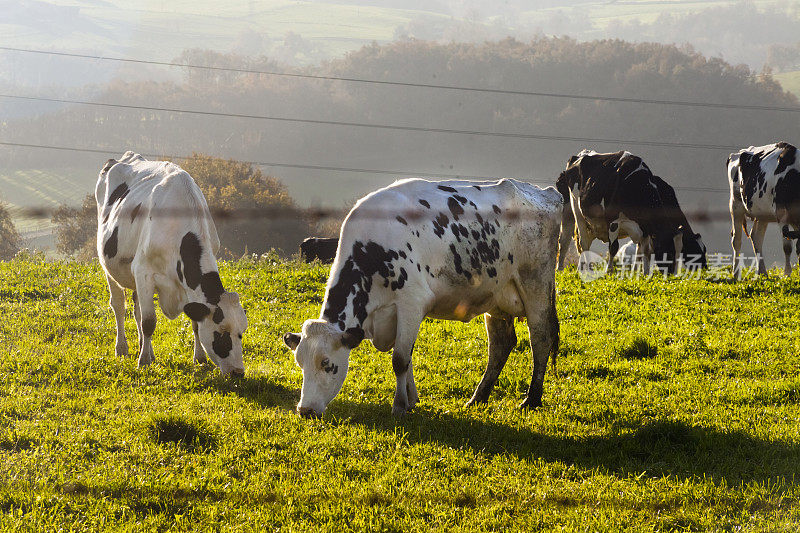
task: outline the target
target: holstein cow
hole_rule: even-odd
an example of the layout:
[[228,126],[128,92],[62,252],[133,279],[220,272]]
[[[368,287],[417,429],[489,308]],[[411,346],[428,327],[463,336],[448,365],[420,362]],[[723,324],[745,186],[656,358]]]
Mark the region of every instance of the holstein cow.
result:
[[[638,254],[643,257],[644,271],[650,272],[650,257],[657,253],[656,260],[667,255],[670,273],[676,270],[686,241],[690,250],[699,251],[705,256],[705,248],[698,234],[692,232],[678,204],[672,188],[652,173],[642,159],[628,152],[598,153],[591,150],[584,150],[569,160],[565,170],[558,176],[557,187],[565,201],[559,245],[560,250],[566,250],[577,225],[577,245],[579,254],[588,249],[595,238],[609,243],[609,257],[613,258],[618,251],[620,238],[629,237],[637,244]],[[559,269],[563,268],[563,262],[559,256]],[[609,261],[608,268],[613,269],[614,261]],[[660,195],[660,189],[665,192],[665,199]]]
[[677,254],[682,254],[694,267],[707,268],[707,249],[699,233],[693,231],[687,218],[681,208],[677,199],[674,188],[659,176],[652,174],[651,181],[656,185],[661,202],[661,209],[658,213],[658,222],[669,228],[677,227],[681,234],[680,252],[676,249],[672,240],[654,242],[655,259],[659,259],[665,255],[674,262]]
[[[755,252],[758,257],[758,274],[766,274],[766,267],[762,256],[764,235],[769,222],[776,221],[782,226],[783,246],[785,257],[785,275],[791,275],[792,240],[800,237],[800,164],[797,157],[797,148],[785,142],[779,142],[769,145],[744,149],[730,155],[727,162],[728,177],[730,188],[730,211],[732,220],[733,274],[737,280],[741,272],[739,263],[742,235],[743,230],[750,238]],[[752,229],[748,234],[745,216],[755,220]],[[800,240],[795,245],[800,256]]]
[[168,318],[175,319],[183,310],[192,321],[194,336],[194,361],[205,362],[207,353],[224,374],[243,375],[242,336],[248,324],[237,294],[225,291],[219,275],[215,256],[220,243],[204,196],[190,175],[173,163],[147,160],[129,150],[119,161],[110,159],[100,172],[95,192],[98,208],[97,250],[105,272],[116,322],[116,354],[128,355],[128,345],[124,330],[125,306],[125,289],[133,289],[134,313],[140,341],[139,366],[149,365],[154,359],[151,338],[156,326],[154,295],[158,294],[160,307]]
[[339,238],[328,238],[308,237],[300,245],[301,256],[305,262],[311,262],[317,259],[323,263],[330,263],[335,259]]
[[392,412],[402,416],[419,401],[412,370],[412,351],[423,318],[467,321],[484,312],[489,344],[489,358],[485,373],[468,404],[486,401],[515,343],[514,316],[527,318],[533,356],[533,374],[523,407],[540,407],[548,355],[555,356],[558,345],[558,322],[555,306],[555,260],[562,199],[554,188],[543,189],[508,178],[494,182],[441,181],[402,180],[362,198],[349,213],[342,226],[339,250],[330,273],[320,319],[305,321],[301,332],[283,335],[303,373],[302,393],[297,409],[301,416],[321,416],[343,385],[348,368],[350,351],[366,337],[382,352],[393,348],[392,363],[397,382]]

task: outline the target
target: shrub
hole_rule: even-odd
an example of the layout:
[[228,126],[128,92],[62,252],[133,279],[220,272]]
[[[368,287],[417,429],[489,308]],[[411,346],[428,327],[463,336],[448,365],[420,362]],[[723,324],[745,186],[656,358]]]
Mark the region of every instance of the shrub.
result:
[[56,226],[56,247],[58,252],[67,255],[76,255],[78,259],[87,261],[97,256],[96,255],[97,211],[95,198],[93,194],[87,194],[84,198],[81,206],[77,208],[63,204],[58,207],[54,213],[51,220]]
[[9,260],[20,250],[21,239],[14,225],[9,212],[4,205],[0,204],[0,260]]
[[258,169],[248,163],[195,153],[180,162],[181,167],[193,177],[205,196],[214,216],[222,247],[233,257],[239,257],[246,252],[261,254],[273,248],[285,255],[290,255],[296,252],[301,241],[310,234],[310,226],[303,213],[295,204],[283,183],[275,177],[266,176]]

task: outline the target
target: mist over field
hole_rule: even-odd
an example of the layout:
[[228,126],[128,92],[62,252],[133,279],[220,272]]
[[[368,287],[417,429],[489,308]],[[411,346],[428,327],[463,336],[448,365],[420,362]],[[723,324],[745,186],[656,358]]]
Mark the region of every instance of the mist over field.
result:
[[[329,2],[249,1],[230,5],[205,1],[109,1],[0,1],[0,142],[35,146],[0,145],[0,196],[32,246],[51,247],[49,217],[21,217],[23,206],[53,208],[61,204],[78,205],[92,188],[102,162],[129,149],[156,156],[183,157],[194,152],[261,163],[262,171],[281,180],[299,205],[344,208],[365,193],[409,175],[488,177],[512,177],[551,185],[569,156],[582,149],[633,151],[676,188],[680,201],[713,251],[729,252],[725,158],[738,148],[778,141],[800,142],[800,121],[796,112],[660,104],[455,90],[310,79],[315,76],[538,93],[776,107],[797,107],[800,90],[800,8],[794,2],[487,2],[370,0]],[[162,62],[297,75],[293,77],[158,65]],[[768,233],[767,252],[773,261],[780,252],[776,228]]]

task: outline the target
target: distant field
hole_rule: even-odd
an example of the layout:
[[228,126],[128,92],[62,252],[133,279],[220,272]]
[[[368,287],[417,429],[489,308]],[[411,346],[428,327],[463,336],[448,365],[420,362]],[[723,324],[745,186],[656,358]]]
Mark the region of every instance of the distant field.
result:
[[[166,2],[153,0],[134,3],[122,0],[95,2],[88,0],[56,0],[43,7],[38,18],[26,24],[21,14],[0,23],[6,47],[39,44],[45,40],[55,49],[99,49],[125,55],[126,50],[135,49],[140,57],[165,60],[173,58],[185,49],[198,48],[230,51],[235,47],[238,36],[245,31],[256,32],[271,40],[282,40],[290,31],[325,47],[324,57],[338,56],[373,41],[384,42],[394,39],[394,29],[416,17],[435,19],[450,18],[432,12],[353,5],[347,3],[301,2],[286,0],[263,0],[256,2],[219,2],[208,0]],[[60,20],[72,27],[72,31],[52,31]]]
[[[262,35],[272,55],[280,55],[277,50],[289,32],[299,35],[321,49],[309,52],[310,57],[294,59],[307,63],[323,58],[337,57],[372,42],[384,43],[394,39],[397,28],[413,21],[425,24],[450,21],[451,15],[432,10],[419,10],[349,4],[346,0],[327,2],[272,0],[221,3],[210,0],[147,1],[135,3],[122,0],[99,2],[88,0],[55,0],[42,6],[34,19],[21,10],[9,12],[0,24],[5,46],[31,46],[40,48],[43,41],[54,49],[95,50],[125,55],[133,49],[138,56],[162,60],[172,59],[185,49],[198,48],[231,51],[238,46],[240,37],[246,32]],[[734,0],[684,1],[617,1],[591,0],[562,7],[551,7],[527,10],[519,14],[519,20],[531,24],[563,9],[584,11],[602,29],[612,20],[652,22],[662,13],[685,14],[716,6],[736,4]],[[775,0],[754,0],[754,4],[762,8],[784,5]],[[483,23],[491,27],[494,19],[489,11]]]
[[31,169],[0,171],[0,200],[9,208],[18,230],[22,232],[41,231],[50,228],[49,217],[22,217],[22,210],[29,207],[40,208],[54,208],[62,204],[79,205],[86,194],[93,193],[96,176],[83,170],[66,168],[58,170]]
[[[463,408],[487,363],[484,323],[424,322],[414,354],[414,370],[422,401],[410,415],[397,421],[390,414],[394,382],[390,355],[376,352],[367,341],[355,350],[345,385],[322,420],[304,420],[293,414],[303,377],[279,336],[318,314],[328,268],[271,261],[224,263],[221,273],[227,287],[240,291],[251,325],[244,338],[247,376],[239,382],[221,378],[213,368],[191,364],[191,326],[185,317],[170,323],[160,315],[154,339],[156,364],[137,370],[134,359],[115,358],[113,319],[99,266],[26,259],[0,265],[0,528],[4,531],[438,531],[797,531],[800,523],[800,342],[798,338],[800,279],[771,278],[734,284],[721,280],[604,279],[582,286],[573,270],[557,276],[562,343],[557,374],[547,372],[543,408],[528,413],[517,410],[531,376],[526,326],[517,323],[518,343],[486,407]],[[135,351],[135,328],[129,308],[126,331]]]
[[786,73],[774,74],[772,77],[779,81],[784,89],[793,93],[800,99],[800,71],[795,71]]

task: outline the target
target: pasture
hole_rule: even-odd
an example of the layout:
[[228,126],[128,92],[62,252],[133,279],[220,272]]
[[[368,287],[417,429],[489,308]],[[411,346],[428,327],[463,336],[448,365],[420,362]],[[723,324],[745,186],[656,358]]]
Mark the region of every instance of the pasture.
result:
[[[562,345],[556,375],[548,371],[542,410],[517,411],[531,376],[526,326],[517,323],[518,343],[486,407],[463,409],[487,362],[484,324],[425,321],[413,357],[421,401],[412,414],[398,421],[390,415],[394,384],[390,354],[377,353],[367,341],[355,349],[345,386],[322,420],[304,420],[294,414],[302,378],[279,336],[318,314],[328,267],[266,259],[223,263],[221,273],[227,288],[239,291],[251,325],[245,336],[246,377],[239,381],[222,378],[213,367],[195,367],[191,360],[192,329],[186,317],[169,323],[161,314],[154,338],[156,365],[139,371],[134,359],[115,358],[113,318],[99,264],[45,261],[32,255],[0,265],[0,524],[1,530],[423,531],[433,529],[473,531],[566,529],[576,531],[796,530],[800,524],[800,492],[793,482],[800,476],[800,340],[798,336],[800,279],[725,280],[602,279],[583,286],[574,271],[557,274]],[[127,332],[135,340],[135,328],[129,306]]]

